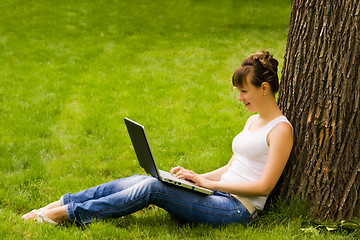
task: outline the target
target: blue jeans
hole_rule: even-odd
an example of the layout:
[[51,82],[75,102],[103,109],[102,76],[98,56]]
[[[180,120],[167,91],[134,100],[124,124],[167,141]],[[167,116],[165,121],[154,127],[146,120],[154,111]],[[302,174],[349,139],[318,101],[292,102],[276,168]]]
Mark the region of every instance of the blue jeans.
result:
[[99,219],[116,218],[133,213],[152,204],[164,209],[176,218],[182,221],[193,223],[201,223],[215,225],[219,225],[233,223],[247,223],[252,220],[251,215],[245,207],[235,198],[228,194],[220,192],[215,192],[210,196],[185,189],[161,181],[151,176],[146,176],[134,175],[134,176],[113,181],[73,194],[68,193],[61,197],[61,202],[66,208],[69,219],[77,224],[81,225],[89,223],[94,220]]

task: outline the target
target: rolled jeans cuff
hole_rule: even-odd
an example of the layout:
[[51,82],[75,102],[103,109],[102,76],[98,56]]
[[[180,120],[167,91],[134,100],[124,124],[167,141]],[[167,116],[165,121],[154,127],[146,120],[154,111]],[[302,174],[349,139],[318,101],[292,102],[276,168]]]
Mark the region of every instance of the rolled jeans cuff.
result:
[[67,214],[70,221],[78,225],[83,225],[83,223],[78,221],[77,221],[76,217],[74,213],[74,203],[70,203],[66,205],[66,209],[65,209]]
[[71,214],[71,211],[69,209],[70,200],[69,199],[69,194],[64,194],[66,195],[61,196],[60,201],[61,206],[64,206],[65,208],[66,213],[68,217],[71,220],[69,221],[74,221],[75,219],[75,218],[74,214]]
[[69,196],[70,194],[68,193],[66,194],[62,196],[61,195],[60,202],[62,206],[64,206],[69,204],[70,202],[70,196]]

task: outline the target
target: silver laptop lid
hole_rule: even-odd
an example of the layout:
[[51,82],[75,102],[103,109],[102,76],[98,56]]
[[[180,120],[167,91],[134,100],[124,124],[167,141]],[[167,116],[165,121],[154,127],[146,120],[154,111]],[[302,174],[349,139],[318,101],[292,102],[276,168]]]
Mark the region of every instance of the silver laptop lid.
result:
[[148,173],[150,174],[154,177],[159,178],[159,174],[158,169],[154,160],[149,144],[146,136],[144,127],[134,121],[127,118],[124,118],[125,123],[131,139],[135,152],[141,167]]

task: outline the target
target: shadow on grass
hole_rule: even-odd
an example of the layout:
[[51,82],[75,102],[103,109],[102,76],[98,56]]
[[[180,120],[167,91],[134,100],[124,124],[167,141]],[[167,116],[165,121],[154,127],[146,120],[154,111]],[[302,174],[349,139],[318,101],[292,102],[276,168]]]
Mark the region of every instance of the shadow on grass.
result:
[[311,213],[309,205],[305,202],[298,199],[293,195],[290,199],[284,200],[279,197],[272,199],[270,204],[267,204],[264,210],[252,224],[253,227],[266,228],[270,229],[279,226],[291,226],[291,228],[297,228],[297,237],[306,237],[310,236],[314,238],[328,238],[332,239],[335,237],[350,239],[360,239],[360,224],[355,221],[343,221],[337,222],[333,220],[320,220],[316,219],[315,215]]

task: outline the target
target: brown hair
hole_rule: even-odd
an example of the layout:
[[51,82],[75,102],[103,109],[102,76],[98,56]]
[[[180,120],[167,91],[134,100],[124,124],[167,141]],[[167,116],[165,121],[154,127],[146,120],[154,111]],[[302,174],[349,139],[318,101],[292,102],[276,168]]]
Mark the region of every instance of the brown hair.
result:
[[246,78],[250,73],[252,74],[251,83],[255,86],[260,87],[265,81],[269,84],[271,89],[274,94],[279,90],[279,82],[277,72],[278,61],[267,51],[261,51],[251,55],[243,61],[241,67],[235,70],[232,78],[232,82],[234,87],[242,87],[246,82]]

